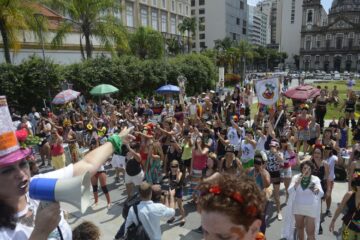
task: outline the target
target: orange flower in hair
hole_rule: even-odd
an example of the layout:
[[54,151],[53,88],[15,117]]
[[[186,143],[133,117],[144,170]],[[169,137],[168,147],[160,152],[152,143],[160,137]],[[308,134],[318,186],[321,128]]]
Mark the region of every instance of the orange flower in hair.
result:
[[265,240],[266,239],[264,234],[262,232],[258,232],[255,238],[255,240]]
[[214,186],[210,187],[209,192],[212,193],[216,194],[217,195],[221,193],[221,189],[220,189],[219,185],[212,185]]
[[239,203],[243,203],[244,201],[243,196],[238,192],[234,192],[231,197],[233,198],[231,199],[233,199]]
[[248,214],[249,215],[253,217],[257,214],[257,208],[255,206],[251,205],[247,207],[246,210],[246,211]]

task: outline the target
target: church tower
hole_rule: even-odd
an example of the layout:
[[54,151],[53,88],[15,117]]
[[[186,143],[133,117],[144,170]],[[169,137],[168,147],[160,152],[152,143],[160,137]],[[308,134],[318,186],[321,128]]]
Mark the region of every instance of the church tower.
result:
[[304,0],[303,3],[303,15],[302,22],[303,30],[311,30],[315,27],[321,27],[323,24],[322,20],[323,18],[321,10],[322,9],[321,0]]

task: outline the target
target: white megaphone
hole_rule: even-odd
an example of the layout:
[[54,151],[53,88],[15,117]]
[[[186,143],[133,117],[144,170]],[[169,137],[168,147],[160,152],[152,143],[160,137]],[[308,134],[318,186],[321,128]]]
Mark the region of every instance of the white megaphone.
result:
[[52,202],[56,201],[61,202],[67,202],[81,210],[82,215],[90,205],[90,173],[88,172],[83,175],[71,178],[63,179],[39,178],[35,178],[31,180],[29,188],[29,193],[31,198],[47,202]]

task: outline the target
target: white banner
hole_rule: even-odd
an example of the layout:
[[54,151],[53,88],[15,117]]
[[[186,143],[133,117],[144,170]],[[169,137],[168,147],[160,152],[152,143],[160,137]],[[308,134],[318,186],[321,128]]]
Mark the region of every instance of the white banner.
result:
[[279,98],[279,82],[278,78],[272,78],[270,79],[258,80],[257,79],[255,84],[256,92],[258,99],[259,103],[266,105],[272,105],[276,103]]

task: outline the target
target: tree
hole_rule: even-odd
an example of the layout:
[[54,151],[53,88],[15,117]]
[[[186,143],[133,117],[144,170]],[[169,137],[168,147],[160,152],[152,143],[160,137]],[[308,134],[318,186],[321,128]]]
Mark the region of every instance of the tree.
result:
[[243,82],[245,78],[246,70],[246,61],[248,60],[252,60],[254,55],[253,52],[254,52],[254,48],[251,44],[244,40],[241,40],[240,42],[235,45],[235,53],[236,59],[242,60],[240,61],[240,65],[241,63],[240,70],[241,82]]
[[[20,36],[19,32],[22,30],[30,30],[37,31],[37,25],[34,16],[35,11],[32,4],[32,1],[27,1],[25,4],[24,1],[18,0],[0,0],[0,30],[2,38],[4,49],[4,56],[7,63],[11,63],[10,50],[13,49],[16,53],[21,47],[19,36]],[[42,26],[45,30],[45,20]]]
[[177,39],[173,37],[173,38],[166,39],[167,50],[170,54],[171,55],[175,56],[176,55],[180,53],[181,51],[181,49],[179,43]]
[[62,23],[59,28],[56,35],[52,41],[53,46],[57,46],[62,45],[65,38],[75,27],[80,33],[80,42],[82,46],[82,39],[85,38],[85,46],[86,58],[88,59],[92,57],[93,48],[92,37],[98,40],[105,48],[113,53],[115,50],[128,48],[127,33],[126,28],[121,24],[119,19],[115,18],[113,13],[119,10],[120,6],[119,1],[107,0],[43,0],[52,6],[67,13],[70,18]]
[[163,38],[160,32],[154,30],[150,28],[140,27],[136,30],[136,32],[130,36],[130,48],[132,53],[137,56],[141,59],[158,59],[162,57],[164,52],[164,45]]
[[191,36],[195,33],[196,29],[196,18],[184,18],[182,24],[181,22],[178,26],[179,31],[182,33],[183,36],[186,31],[188,32],[187,43],[188,49],[188,53],[190,53],[192,47],[191,44],[191,40],[190,36]]

